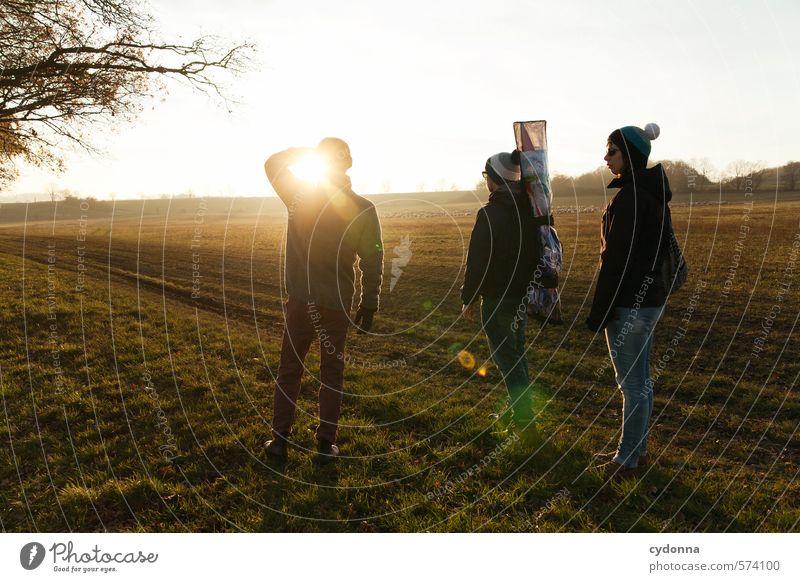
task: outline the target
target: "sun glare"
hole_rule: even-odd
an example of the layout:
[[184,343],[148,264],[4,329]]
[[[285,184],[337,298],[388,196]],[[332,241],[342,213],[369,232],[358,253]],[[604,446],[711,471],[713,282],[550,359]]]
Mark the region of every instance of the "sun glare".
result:
[[294,164],[290,166],[290,170],[295,176],[301,180],[312,183],[316,183],[320,181],[324,175],[326,170],[326,164],[322,157],[316,154],[307,154],[300,159]]

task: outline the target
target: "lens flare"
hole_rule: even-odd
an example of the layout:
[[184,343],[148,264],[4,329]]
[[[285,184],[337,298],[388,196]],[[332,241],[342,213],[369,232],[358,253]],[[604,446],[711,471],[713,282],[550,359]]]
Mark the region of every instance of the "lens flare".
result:
[[471,370],[475,367],[476,363],[475,357],[467,350],[461,350],[458,354],[458,359],[461,365],[467,369]]
[[301,158],[295,163],[289,167],[290,171],[298,178],[303,181],[311,183],[317,183],[326,175],[327,165],[324,159],[319,154],[309,153]]
[[460,342],[453,342],[448,348],[448,352],[452,354],[454,354],[463,349],[464,345]]

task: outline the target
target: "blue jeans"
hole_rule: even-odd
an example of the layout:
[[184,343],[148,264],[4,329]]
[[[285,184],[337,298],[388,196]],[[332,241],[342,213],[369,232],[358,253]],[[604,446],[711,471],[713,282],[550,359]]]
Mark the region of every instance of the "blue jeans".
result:
[[523,428],[532,422],[533,416],[528,365],[525,350],[525,326],[527,318],[526,307],[523,298],[498,300],[484,297],[482,301],[481,312],[483,327],[486,334],[493,361],[503,375],[504,380],[508,393],[515,423]]
[[654,330],[663,312],[664,306],[634,308],[614,307],[613,319],[606,328],[606,338],[615,373],[615,379],[623,395],[623,419],[622,434],[614,461],[627,467],[634,468],[638,466],[639,458],[647,453],[647,443],[649,422],[653,407],[653,384],[650,375],[650,359]]

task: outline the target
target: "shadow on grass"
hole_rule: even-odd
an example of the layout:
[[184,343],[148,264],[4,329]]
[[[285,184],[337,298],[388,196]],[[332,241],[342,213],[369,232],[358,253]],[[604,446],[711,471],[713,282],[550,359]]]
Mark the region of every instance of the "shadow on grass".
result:
[[262,501],[263,513],[261,523],[258,529],[259,532],[279,532],[286,531],[289,517],[285,511],[285,499],[287,488],[291,487],[292,483],[285,473],[288,461],[269,459],[265,468],[266,473]]
[[578,454],[570,462],[570,471],[581,470],[568,486],[572,494],[571,514],[563,519],[558,526],[559,531],[588,531],[622,532],[674,532],[715,531],[702,524],[731,523],[729,530],[742,532],[741,525],[736,518],[728,514],[707,491],[693,483],[685,464],[673,464],[666,462],[644,468],[632,476],[615,476],[608,479],[588,455]]
[[264,508],[261,522],[258,531],[265,532],[333,531],[342,529],[339,525],[341,518],[342,503],[340,498],[338,461],[322,465],[313,462],[310,468],[304,465],[296,466],[293,471],[287,462],[273,461],[268,462],[262,502]]

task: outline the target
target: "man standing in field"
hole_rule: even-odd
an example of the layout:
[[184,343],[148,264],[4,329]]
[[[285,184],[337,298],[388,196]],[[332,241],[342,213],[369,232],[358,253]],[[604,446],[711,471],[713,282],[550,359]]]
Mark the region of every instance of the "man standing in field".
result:
[[478,210],[470,240],[464,282],[461,292],[465,320],[474,321],[476,306],[480,307],[481,318],[493,361],[503,375],[511,407],[501,417],[511,420],[515,428],[532,438],[536,436],[533,417],[531,392],[525,344],[526,300],[528,285],[533,279],[540,252],[538,238],[533,224],[531,206],[520,180],[519,152],[498,153],[487,160],[483,174],[490,194],[488,203]]
[[[272,439],[265,444],[267,456],[280,460],[287,459],[289,438],[294,420],[305,358],[313,340],[318,339],[320,346],[319,422],[317,426],[318,462],[325,463],[335,459],[339,452],[335,442],[341,405],[345,361],[344,350],[354,292],[355,260],[360,259],[361,295],[354,322],[361,333],[369,330],[378,307],[383,268],[383,250],[380,225],[374,205],[352,191],[350,178],[345,174],[353,164],[348,145],[339,138],[324,138],[316,148],[291,148],[273,155],[264,163],[267,177],[288,210],[285,275],[288,298],[285,304],[285,321],[279,369],[274,392]],[[301,179],[291,171],[310,160],[318,161],[322,170],[318,182]]]

